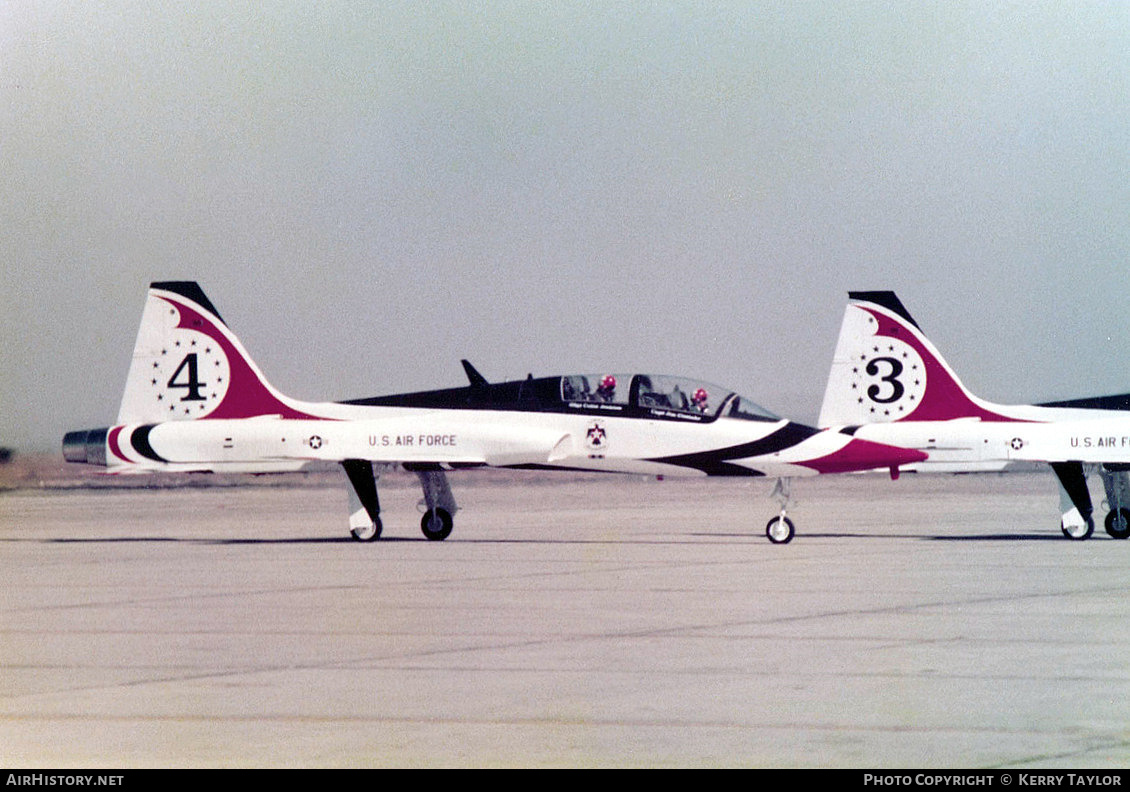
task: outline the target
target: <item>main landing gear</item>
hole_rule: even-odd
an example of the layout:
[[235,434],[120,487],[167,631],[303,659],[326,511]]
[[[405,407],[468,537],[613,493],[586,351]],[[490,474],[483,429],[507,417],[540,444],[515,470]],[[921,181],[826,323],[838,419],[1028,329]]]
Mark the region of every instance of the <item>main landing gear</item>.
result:
[[1088,539],[1093,534],[1094,528],[1094,519],[1089,515],[1085,517],[1076,512],[1069,511],[1061,516],[1061,531],[1065,537],[1072,540],[1081,541]]
[[[342,464],[350,483],[349,492],[349,522],[350,532],[354,539],[365,542],[373,541],[380,536],[382,529],[377,484],[379,473],[373,468],[373,463],[365,460],[344,460]],[[453,530],[453,517],[457,507],[445,474],[441,468],[415,469],[422,486],[424,497],[420,502],[424,510],[420,528],[427,540],[438,541],[446,539]]]
[[451,532],[453,528],[453,519],[449,512],[441,508],[426,510],[421,520],[421,529],[427,540],[440,541],[446,538]]
[[1130,474],[1126,471],[1112,471],[1100,470],[1100,476],[1103,482],[1106,496],[1106,503],[1110,509],[1105,519],[1105,530],[1113,539],[1127,539],[1130,535]]
[[776,544],[784,544],[790,542],[795,534],[795,527],[793,523],[786,515],[787,508],[791,500],[791,478],[779,478],[770,496],[777,499],[780,505],[780,511],[778,515],[769,520],[766,526],[766,535],[770,542]]
[[1119,539],[1127,539],[1130,535],[1130,510],[1124,507],[1114,510],[1109,511],[1105,520],[1105,530],[1112,538]]
[[[1086,480],[1088,470],[1081,462],[1051,463],[1053,470],[1059,479],[1061,500],[1061,531],[1066,538],[1082,542],[1092,536],[1095,526],[1092,502]],[[1130,473],[1123,470],[1108,470],[1100,466],[1098,470],[1106,495],[1105,504],[1110,507],[1104,522],[1105,531],[1114,539],[1130,539]]]
[[423,489],[424,497],[420,505],[425,509],[421,521],[421,529],[427,540],[442,541],[449,536],[453,528],[453,515],[457,509],[453,496],[444,471],[438,468],[433,470],[416,470]]
[[351,528],[351,534],[355,540],[365,542],[372,541],[379,537],[383,526],[378,516],[375,521],[371,522],[366,525],[355,528]]
[[346,460],[341,463],[350,482],[349,493],[349,528],[354,539],[365,542],[372,541],[380,536],[382,528],[376,483],[379,473],[375,473],[371,462],[364,460]]

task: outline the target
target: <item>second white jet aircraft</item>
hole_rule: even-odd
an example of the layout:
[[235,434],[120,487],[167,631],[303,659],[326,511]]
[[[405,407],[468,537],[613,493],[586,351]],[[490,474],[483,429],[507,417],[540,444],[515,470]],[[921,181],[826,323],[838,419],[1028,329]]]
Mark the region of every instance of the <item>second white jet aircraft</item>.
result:
[[929,456],[925,461],[909,466],[908,470],[947,472],[999,470],[1014,462],[1047,462],[1060,481],[1062,534],[1074,540],[1088,539],[1094,530],[1093,506],[1086,480],[1088,473],[1099,472],[1109,508],[1104,521],[1107,533],[1118,540],[1130,537],[1130,394],[1030,405],[1003,405],[982,400],[969,392],[892,291],[850,292],[818,424],[859,439],[917,449]]

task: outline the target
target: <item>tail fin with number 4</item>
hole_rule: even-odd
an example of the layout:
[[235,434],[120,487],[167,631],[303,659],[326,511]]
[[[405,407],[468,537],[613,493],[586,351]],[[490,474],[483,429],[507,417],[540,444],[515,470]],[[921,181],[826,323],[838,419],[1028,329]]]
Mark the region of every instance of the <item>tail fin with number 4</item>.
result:
[[270,385],[237,338],[220,318],[218,312],[196,282],[153,282],[149,289],[117,420],[118,424],[151,423],[175,420],[242,418],[270,415],[291,418],[308,416],[301,403],[287,398]]

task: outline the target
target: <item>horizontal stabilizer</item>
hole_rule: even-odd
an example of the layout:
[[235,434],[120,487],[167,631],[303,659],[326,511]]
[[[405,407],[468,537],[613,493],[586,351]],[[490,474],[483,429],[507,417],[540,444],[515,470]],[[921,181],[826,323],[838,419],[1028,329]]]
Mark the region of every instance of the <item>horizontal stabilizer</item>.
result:
[[1043,403],[1035,405],[1041,407],[1088,409],[1118,411],[1130,411],[1130,394],[1112,395]]

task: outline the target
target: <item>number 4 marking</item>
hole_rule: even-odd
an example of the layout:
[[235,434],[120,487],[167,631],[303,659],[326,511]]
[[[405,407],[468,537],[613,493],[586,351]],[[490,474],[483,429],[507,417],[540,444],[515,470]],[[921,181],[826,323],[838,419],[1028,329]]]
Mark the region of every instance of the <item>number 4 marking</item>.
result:
[[[168,381],[167,388],[187,388],[187,393],[180,401],[205,401],[206,397],[200,393],[200,389],[207,384],[199,381],[197,358],[196,352],[187,355]],[[188,381],[177,382],[183,371]]]

